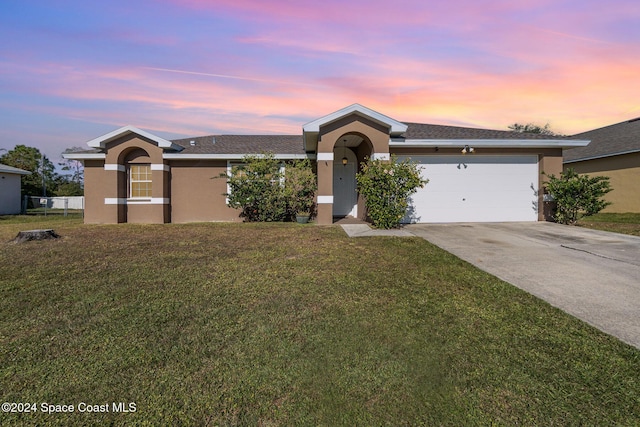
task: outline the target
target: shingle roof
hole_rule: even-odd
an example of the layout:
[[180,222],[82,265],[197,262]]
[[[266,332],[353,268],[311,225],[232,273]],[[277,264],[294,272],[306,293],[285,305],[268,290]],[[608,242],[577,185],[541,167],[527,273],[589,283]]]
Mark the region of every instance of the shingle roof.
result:
[[[170,142],[183,148],[181,151],[167,150],[168,153],[175,153],[175,155],[238,155],[267,153],[300,155],[304,155],[304,135],[208,135],[203,136],[171,140]],[[482,140],[531,140],[568,139],[561,137],[553,137],[537,134],[463,127],[414,123],[405,123],[408,127],[406,132],[400,136],[406,140],[439,140],[473,139]],[[85,151],[70,153],[70,155],[96,154],[103,153],[104,149],[90,149]]]
[[568,149],[563,152],[564,162],[569,162],[601,157],[606,157],[625,153],[640,151],[640,118],[638,118],[575,135],[571,138],[592,140],[588,146]]
[[564,137],[551,136],[532,133],[523,133],[511,131],[494,130],[464,127],[427,124],[413,123],[404,123],[409,126],[403,137],[406,139],[494,139],[535,140],[564,139]]
[[31,174],[31,172],[21,169],[10,166],[4,164],[0,164],[0,172],[5,173],[16,174],[23,175],[27,175]]
[[[185,148],[179,154],[258,154],[270,152],[288,154],[304,154],[303,145],[303,139],[302,135],[211,135],[205,136],[172,140],[173,144],[174,143]],[[195,141],[195,145],[191,145],[191,141]]]
[[[267,152],[293,154],[304,154],[303,141],[303,135],[210,135],[205,136],[172,140],[172,142],[185,148],[179,154],[237,154],[252,153],[257,154]],[[413,123],[406,123],[408,127],[407,131],[401,136],[407,139],[512,139],[516,140],[529,139],[537,140],[548,139],[565,139],[560,137],[552,137],[530,133],[525,134],[517,132],[437,125]],[[190,145],[192,140],[196,145]]]

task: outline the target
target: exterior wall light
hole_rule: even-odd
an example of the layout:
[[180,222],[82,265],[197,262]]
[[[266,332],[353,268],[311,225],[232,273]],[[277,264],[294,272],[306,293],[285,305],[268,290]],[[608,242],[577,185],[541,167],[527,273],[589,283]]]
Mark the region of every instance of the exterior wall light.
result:
[[342,163],[345,167],[348,163],[348,159],[347,157],[343,157],[342,159]]
[[462,154],[473,153],[475,152],[474,148],[469,146],[470,145],[465,145],[463,149],[461,151]]

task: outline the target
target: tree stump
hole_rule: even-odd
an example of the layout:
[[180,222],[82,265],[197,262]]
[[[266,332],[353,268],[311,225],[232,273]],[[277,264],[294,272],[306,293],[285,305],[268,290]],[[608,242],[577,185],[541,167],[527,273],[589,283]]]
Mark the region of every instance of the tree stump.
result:
[[40,230],[36,230],[20,231],[16,237],[13,241],[15,243],[22,243],[28,241],[36,241],[53,239],[57,239],[61,237],[52,229],[42,229]]

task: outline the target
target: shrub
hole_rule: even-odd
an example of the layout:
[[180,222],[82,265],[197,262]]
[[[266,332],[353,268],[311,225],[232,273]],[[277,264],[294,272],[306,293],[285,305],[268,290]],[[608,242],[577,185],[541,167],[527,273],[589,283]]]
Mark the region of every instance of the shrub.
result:
[[549,179],[546,183],[546,189],[550,193],[557,204],[557,208],[554,216],[554,220],[563,224],[570,224],[574,225],[580,218],[593,215],[599,212],[612,203],[604,201],[603,196],[612,190],[610,187],[609,178],[605,176],[599,176],[591,177],[588,175],[580,175],[571,168],[566,171],[561,173],[559,178],[549,174]]
[[315,193],[317,188],[317,181],[312,169],[310,161],[307,159],[292,162],[285,167],[284,188],[290,216],[294,219],[296,214],[301,213],[306,213],[311,214],[313,210]]
[[392,156],[390,161],[369,159],[363,164],[362,169],[356,176],[358,189],[365,199],[367,213],[375,227],[386,229],[398,227],[407,210],[409,196],[415,193],[419,187],[422,188],[428,181],[421,178],[418,165],[408,160],[398,162],[396,157]]
[[228,206],[242,210],[240,215],[245,221],[256,222],[285,221],[293,219],[298,211],[311,211],[313,206],[313,199],[316,187],[316,182],[309,160],[297,161],[284,165],[271,154],[265,154],[260,156],[252,155],[245,156],[242,164],[233,167],[230,176],[223,172],[222,177],[226,177],[230,191],[226,195],[228,199]]

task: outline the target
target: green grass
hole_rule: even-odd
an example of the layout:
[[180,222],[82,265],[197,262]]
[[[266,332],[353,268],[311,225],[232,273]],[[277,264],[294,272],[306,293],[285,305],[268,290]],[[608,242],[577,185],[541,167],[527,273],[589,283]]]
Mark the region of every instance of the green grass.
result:
[[580,226],[600,230],[640,236],[640,213],[600,213],[595,215],[581,219],[578,224]]
[[[472,266],[418,238],[347,238],[339,228],[288,224],[213,224],[86,226],[78,219],[24,224],[14,219],[0,221],[0,387],[3,401],[62,404],[136,402],[136,413],[0,414],[0,424],[49,425],[367,425],[638,425],[640,410],[640,352]],[[7,243],[22,229],[53,227],[63,240],[17,244]]]

